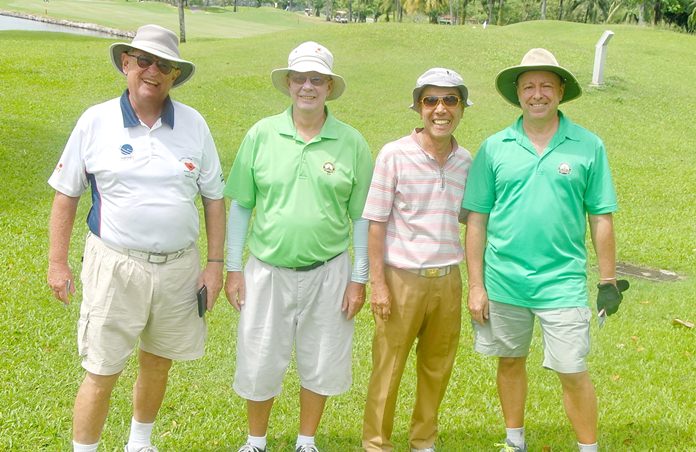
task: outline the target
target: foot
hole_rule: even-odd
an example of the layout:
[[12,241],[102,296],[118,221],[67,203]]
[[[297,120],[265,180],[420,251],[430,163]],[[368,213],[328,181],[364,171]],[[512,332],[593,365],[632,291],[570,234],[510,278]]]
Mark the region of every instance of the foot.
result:
[[266,448],[261,448],[253,446],[252,445],[247,443],[248,444],[243,445],[238,451],[239,452],[266,452]]
[[304,444],[296,447],[295,452],[319,452],[318,448],[313,444]]
[[502,447],[499,452],[527,452],[527,448],[525,443],[522,447],[515,446],[513,443],[506,439],[504,443],[495,444],[495,446],[499,446]]

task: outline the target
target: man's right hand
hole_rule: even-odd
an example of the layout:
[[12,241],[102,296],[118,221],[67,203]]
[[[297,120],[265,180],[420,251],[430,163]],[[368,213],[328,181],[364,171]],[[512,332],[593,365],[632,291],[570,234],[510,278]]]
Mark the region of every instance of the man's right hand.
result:
[[389,287],[386,282],[378,283],[373,282],[371,286],[370,305],[372,313],[386,321],[387,321],[390,315],[390,310],[391,304]]
[[47,277],[47,281],[49,286],[52,291],[54,297],[62,302],[66,305],[70,303],[69,299],[70,295],[75,293],[75,286],[72,271],[67,263],[53,263],[49,262]]
[[628,280],[619,280],[614,284],[609,283],[603,284],[598,284],[597,305],[598,312],[603,312],[608,316],[616,313],[623,298],[622,293],[630,287]]
[[468,297],[468,308],[472,319],[482,325],[489,319],[489,300],[485,288],[481,285],[469,286]]
[[225,283],[225,294],[230,304],[238,311],[240,311],[245,302],[245,288],[244,275],[242,271],[228,271]]

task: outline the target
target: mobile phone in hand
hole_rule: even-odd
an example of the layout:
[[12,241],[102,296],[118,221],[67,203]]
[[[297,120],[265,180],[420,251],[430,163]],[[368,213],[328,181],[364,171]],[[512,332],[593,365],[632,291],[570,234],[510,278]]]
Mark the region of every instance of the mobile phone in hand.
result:
[[206,311],[207,307],[207,288],[204,284],[197,292],[197,301],[198,313],[199,317],[203,317]]

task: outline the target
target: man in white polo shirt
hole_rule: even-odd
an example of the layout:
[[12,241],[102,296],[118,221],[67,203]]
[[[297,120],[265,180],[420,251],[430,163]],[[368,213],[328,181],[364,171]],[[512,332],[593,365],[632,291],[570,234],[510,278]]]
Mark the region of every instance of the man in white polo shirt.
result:
[[390,440],[399,385],[411,346],[417,338],[417,388],[409,438],[411,451],[433,451],[437,436],[437,414],[450,377],[459,339],[462,286],[459,265],[464,256],[459,236],[459,214],[471,158],[470,152],[459,146],[453,135],[466,106],[472,105],[461,76],[451,69],[432,68],[419,77],[412,93],[413,102],[411,108],[420,114],[423,125],[407,136],[385,145],[378,155],[363,217],[369,220],[369,257],[371,281],[371,307],[375,320],[372,356],[373,367],[368,389],[364,420],[362,446],[367,451],[391,451],[394,447]]
[[[48,282],[56,298],[67,304],[76,286],[67,260],[70,238],[80,196],[90,187],[92,203],[87,219],[89,231],[85,246],[82,274],[83,296],[78,327],[78,347],[86,373],[76,398],[73,421],[73,447],[75,451],[96,451],[108,410],[111,391],[139,339],[139,371],[133,394],[133,417],[126,452],[156,450],[149,441],[154,421],[164,397],[169,370],[174,359],[189,360],[203,356],[206,326],[197,306],[197,290],[207,287],[206,307],[211,310],[222,286],[225,209],[222,194],[224,185],[219,158],[207,124],[196,110],[170,99],[169,90],[186,82],[194,73],[194,64],[180,58],[176,34],[156,25],[140,26],[132,43],[114,43],[110,49],[112,64],[127,77],[127,89],[121,97],[89,108],[79,120],[48,183],[56,190],[51,213]],[[194,201],[201,194],[206,224],[208,265],[201,271],[196,241],[199,235],[199,213]]]

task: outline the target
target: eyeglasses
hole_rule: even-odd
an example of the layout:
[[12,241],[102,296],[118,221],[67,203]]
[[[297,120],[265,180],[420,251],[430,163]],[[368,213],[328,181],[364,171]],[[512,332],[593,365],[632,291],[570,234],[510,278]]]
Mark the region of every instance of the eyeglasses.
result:
[[430,108],[436,108],[440,102],[446,107],[454,107],[458,106],[461,101],[461,98],[455,95],[448,95],[444,96],[428,96],[421,98],[419,102],[424,106]]
[[166,60],[156,59],[153,57],[147,55],[143,55],[127,54],[127,55],[136,59],[137,63],[140,68],[145,69],[149,68],[152,64],[156,64],[157,67],[162,74],[167,75],[174,69],[178,69],[179,68]]
[[303,74],[292,74],[287,77],[294,83],[298,85],[304,85],[308,78],[312,85],[317,87],[322,86],[332,78],[321,76],[313,76],[309,77]]

